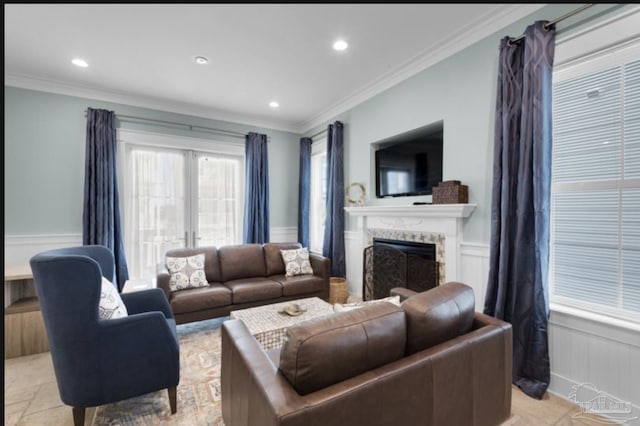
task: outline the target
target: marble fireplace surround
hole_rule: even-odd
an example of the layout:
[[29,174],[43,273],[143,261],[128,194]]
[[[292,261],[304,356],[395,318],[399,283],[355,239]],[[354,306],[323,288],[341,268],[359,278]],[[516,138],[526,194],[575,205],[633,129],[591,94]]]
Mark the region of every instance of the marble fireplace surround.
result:
[[350,285],[350,290],[361,296],[362,288],[362,266],[364,249],[372,244],[373,238],[385,238],[405,241],[431,243],[436,244],[436,261],[440,262],[440,283],[459,280],[460,274],[460,247],[463,240],[463,220],[471,214],[475,208],[476,204],[438,204],[436,205],[409,205],[346,207],[344,211],[357,218],[357,227],[351,253],[348,258],[353,263],[347,266],[347,277],[354,285]]

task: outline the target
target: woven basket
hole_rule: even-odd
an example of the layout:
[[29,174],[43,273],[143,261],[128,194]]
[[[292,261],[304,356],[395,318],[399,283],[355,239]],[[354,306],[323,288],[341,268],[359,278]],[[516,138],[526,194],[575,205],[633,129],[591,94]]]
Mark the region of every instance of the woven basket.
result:
[[348,297],[348,283],[345,278],[335,277],[330,277],[330,288],[329,303],[334,304],[338,303],[342,304],[347,303]]
[[446,181],[438,183],[438,186],[433,187],[432,198],[433,204],[449,204],[468,203],[468,185],[461,185],[460,181]]

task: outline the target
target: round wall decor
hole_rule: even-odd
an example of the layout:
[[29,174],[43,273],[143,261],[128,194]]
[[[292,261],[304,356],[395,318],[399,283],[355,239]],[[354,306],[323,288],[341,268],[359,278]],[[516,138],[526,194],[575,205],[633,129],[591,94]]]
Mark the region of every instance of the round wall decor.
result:
[[348,203],[352,206],[364,206],[364,202],[366,194],[365,187],[360,183],[352,183],[347,186],[345,193],[346,193],[346,199]]

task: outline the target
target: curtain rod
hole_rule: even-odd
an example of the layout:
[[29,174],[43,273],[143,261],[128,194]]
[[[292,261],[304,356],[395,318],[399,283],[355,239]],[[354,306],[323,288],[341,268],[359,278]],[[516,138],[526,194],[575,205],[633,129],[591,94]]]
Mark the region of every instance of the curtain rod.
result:
[[[553,25],[560,22],[581,12],[595,5],[596,4],[586,4],[581,7],[576,9],[561,16],[543,25],[546,30]],[[513,44],[525,38],[526,36],[524,33],[523,35],[509,39],[509,44]]]
[[321,130],[314,134],[308,137],[312,139],[322,134],[327,132],[327,129],[322,129],[324,130]]
[[[146,122],[160,126],[171,127],[185,127],[192,131],[197,130],[244,139],[246,134],[234,131],[214,128],[210,127],[189,124],[141,117],[126,115],[114,114],[120,121],[129,122]],[[85,118],[86,116],[87,110],[85,110]],[[269,135],[266,139],[270,140]]]

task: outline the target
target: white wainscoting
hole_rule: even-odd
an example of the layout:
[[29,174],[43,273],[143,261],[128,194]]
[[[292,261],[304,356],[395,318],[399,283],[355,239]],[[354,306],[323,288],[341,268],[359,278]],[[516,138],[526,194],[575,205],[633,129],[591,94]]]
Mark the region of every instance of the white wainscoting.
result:
[[298,240],[297,231],[297,227],[271,227],[270,230],[270,242],[297,242]]
[[[552,307],[549,325],[549,342],[551,374],[550,392],[571,401],[570,395],[574,388],[584,384],[592,384],[601,392],[605,392],[615,399],[633,404],[633,416],[640,414],[640,332],[636,330],[592,320]],[[476,310],[482,311],[489,270],[489,245],[480,244],[462,243],[461,250],[462,281],[474,288],[476,296]],[[573,402],[588,402],[577,400]]]
[[5,253],[4,257],[5,265],[19,265],[28,264],[31,257],[40,252],[52,249],[82,245],[82,234],[43,234],[41,235],[5,235]]
[[362,298],[363,257],[361,237],[361,233],[358,231],[345,231],[345,251],[346,273],[347,277],[349,294]]
[[[40,252],[52,249],[82,245],[82,234],[43,234],[41,235],[5,235],[4,258],[5,265],[17,265],[28,264],[31,257]],[[297,227],[274,227],[270,229],[270,240],[274,242],[290,242],[297,241]]]
[[476,311],[481,312],[483,311],[489,268],[489,246],[485,244],[466,243],[462,241],[461,246],[461,277],[460,281],[472,287],[474,290],[476,301]]

